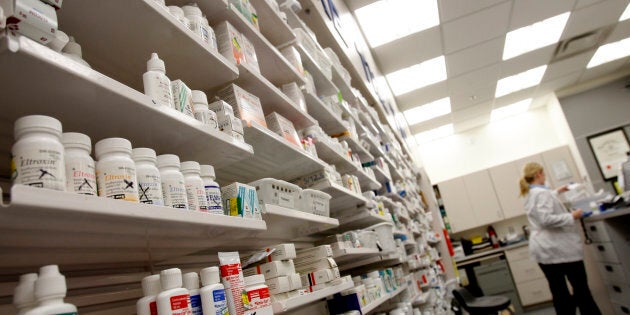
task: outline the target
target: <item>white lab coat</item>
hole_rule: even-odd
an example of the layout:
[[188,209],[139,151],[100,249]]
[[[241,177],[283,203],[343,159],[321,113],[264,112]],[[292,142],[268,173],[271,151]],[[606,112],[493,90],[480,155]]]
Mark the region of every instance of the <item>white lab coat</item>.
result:
[[531,232],[529,242],[530,255],[537,262],[543,264],[552,264],[574,262],[583,260],[583,250],[582,241],[577,229],[578,223],[576,223],[572,216],[548,188],[536,185],[532,185],[529,192],[525,197],[525,210],[529,220]]

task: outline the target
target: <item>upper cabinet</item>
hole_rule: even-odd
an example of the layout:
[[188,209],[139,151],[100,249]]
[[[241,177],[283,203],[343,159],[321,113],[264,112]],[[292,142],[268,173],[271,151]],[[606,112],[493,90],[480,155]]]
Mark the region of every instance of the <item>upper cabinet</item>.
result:
[[477,226],[489,224],[503,219],[503,214],[498,200],[489,174],[487,170],[480,171],[470,174],[463,177],[466,190],[470,203],[471,207],[476,219]]
[[542,158],[544,162],[546,177],[549,182],[549,185],[554,188],[574,182],[581,182],[581,179],[569,147],[565,146],[543,152],[542,154]]
[[541,155],[535,155],[497,166],[488,169],[497,198],[499,202],[505,219],[516,217],[525,214],[523,200],[520,196],[519,181],[522,174],[522,170],[525,165],[530,162],[536,162],[544,166],[543,160]]
[[448,219],[453,233],[471,228],[477,225],[475,216],[470,205],[463,178],[460,177],[440,183],[438,186],[443,200],[444,206],[448,213]]

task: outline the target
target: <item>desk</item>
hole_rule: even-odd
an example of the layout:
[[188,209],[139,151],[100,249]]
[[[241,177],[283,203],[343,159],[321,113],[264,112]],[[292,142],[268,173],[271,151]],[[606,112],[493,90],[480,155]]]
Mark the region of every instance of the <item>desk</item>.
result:
[[476,254],[468,255],[463,258],[459,259],[455,259],[456,264],[460,267],[462,267],[466,265],[484,261],[490,259],[504,257],[505,255],[505,251],[529,245],[528,244],[528,241],[524,241],[495,249],[482,252]]

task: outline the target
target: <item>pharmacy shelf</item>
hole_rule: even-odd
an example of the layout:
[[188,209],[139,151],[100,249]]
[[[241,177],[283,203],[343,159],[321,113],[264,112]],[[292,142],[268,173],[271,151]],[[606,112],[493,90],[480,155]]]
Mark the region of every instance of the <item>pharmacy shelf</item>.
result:
[[368,200],[361,195],[342,186],[335,183],[324,182],[308,188],[322,191],[328,193],[332,198],[330,201],[330,207],[331,213],[341,210],[349,209],[353,209],[357,207],[366,203]]
[[300,109],[291,99],[259,73],[243,65],[238,65],[239,77],[234,83],[259,98],[265,115],[276,112],[289,120],[293,123],[296,131],[314,125],[318,125],[317,121],[304,110]]
[[359,140],[353,137],[349,136],[342,136],[338,138],[341,141],[346,141],[349,145],[352,150],[353,153],[357,153],[359,156],[362,163],[373,161],[374,161],[374,156],[369,153],[365,148],[363,148],[359,142]]
[[19,185],[11,188],[11,203],[0,208],[0,264],[0,268],[15,266],[38,266],[53,262],[64,265],[75,264],[158,261],[188,254],[207,248],[224,248],[230,244],[247,244],[247,239],[266,229],[265,221],[204,213],[129,202],[93,196],[89,196]]
[[344,249],[333,249],[333,257],[335,261],[338,265],[342,265],[354,261],[379,254],[379,250],[375,248],[348,248]]
[[[63,10],[58,11],[61,30],[75,37],[83,49],[83,54],[86,60],[92,66],[139,91],[143,91],[142,74],[147,71],[146,62],[155,51],[165,63],[167,76],[172,80],[181,79],[192,89],[205,90],[219,86],[238,77],[238,69],[217,52],[212,51],[206,43],[179,22],[165,9],[152,0],[128,1],[121,2],[115,1],[85,0],[64,2]],[[117,23],[111,22],[114,17]]]
[[392,201],[404,203],[402,204],[405,205],[405,199],[402,197],[397,193],[388,193],[384,195],[392,200]]
[[279,13],[274,10],[270,4],[270,1],[250,1],[256,10],[260,31],[268,41],[276,47],[283,46],[296,40],[296,37],[289,25],[280,17]]
[[432,291],[426,291],[428,292],[423,292],[418,294],[413,300],[412,298],[412,305],[414,305],[415,306],[424,304],[428,302],[431,292]]
[[344,124],[341,115],[336,114],[329,108],[316,96],[308,92],[304,92],[304,95],[308,111],[308,113],[314,117],[318,121],[321,128],[329,135],[336,135],[346,132],[347,128]]
[[281,241],[292,240],[301,237],[323,232],[335,228],[339,226],[339,221],[336,219],[313,214],[297,210],[270,204],[264,204],[263,218],[267,224],[267,230],[261,237],[267,239],[272,239]]
[[407,284],[405,283],[399,287],[393,292],[386,294],[380,298],[361,308],[361,314],[367,314],[371,312],[384,303],[393,298],[399,294],[407,288]]
[[357,229],[365,228],[379,223],[388,222],[392,222],[391,216],[387,213],[380,214],[370,210],[364,209],[359,209],[359,211],[343,211],[336,213],[336,217],[339,221],[339,230],[346,231]]
[[300,55],[303,65],[305,70],[309,72],[313,78],[314,83],[318,94],[326,96],[335,95],[338,93],[338,88],[322,71],[320,67],[312,56],[299,44],[295,46]]
[[381,183],[389,182],[392,180],[391,179],[380,166],[374,165],[372,168],[375,174],[376,180]]
[[328,287],[321,290],[309,293],[305,295],[287,299],[282,301],[274,302],[272,306],[274,314],[280,314],[300,307],[320,300],[332,295],[352,288],[355,285],[351,279],[344,279],[342,283],[337,285]]
[[217,173],[217,178],[220,184],[224,184],[238,181],[246,183],[263,178],[272,178],[289,181],[324,169],[328,165],[319,159],[308,154],[305,150],[273,132],[256,124],[244,127],[244,137],[246,141],[254,146],[255,155],[251,156],[225,168]]
[[[217,130],[209,130],[198,121],[174,110],[154,105],[149,97],[96,71],[75,62],[25,37],[8,36],[0,39],[0,82],[3,86],[3,91],[0,95],[0,104],[19,104],[19,106],[5,106],[0,114],[0,120],[7,122],[1,125],[0,135],[13,135],[12,122],[21,116],[36,114],[53,116],[61,120],[64,131],[77,131],[89,135],[94,143],[101,139],[109,137],[123,137],[129,139],[135,147],[151,147],[159,153],[177,153],[183,161],[192,160],[207,164],[213,164],[219,174],[223,167],[253,155],[253,150],[251,146],[236,140],[224,133]],[[10,175],[8,154],[3,154],[0,163],[0,174]],[[9,148],[10,139],[3,139]]]
[[339,89],[343,97],[343,99],[349,102],[354,102],[356,98],[350,84],[345,81],[342,77],[340,72],[338,68],[333,65],[331,68],[332,68],[332,81]]
[[357,260],[351,263],[339,266],[340,271],[346,271],[361,268],[361,270],[369,269],[374,266],[378,266],[380,268],[384,268],[395,265],[403,263],[403,262],[398,255],[398,253],[393,253],[391,254],[374,256],[359,260]]
[[390,174],[392,175],[392,179],[397,180],[403,180],[404,178],[403,174],[398,170],[397,166],[390,157],[386,154],[384,154],[383,157],[385,160],[389,165]]
[[412,247],[417,246],[417,242],[414,241],[410,239],[406,239],[408,240],[402,242],[404,246],[408,247]]
[[376,190],[381,188],[382,187],[381,183],[374,178],[368,175],[363,169],[364,168],[357,167],[353,173],[352,171],[352,174],[358,177],[362,191],[372,190]]
[[[376,141],[370,134],[363,132],[360,137],[366,141],[370,144],[370,153],[376,157],[383,157],[386,155],[385,154],[381,147],[381,144]],[[359,122],[358,120],[357,124],[361,124],[361,128],[365,128],[360,120]]]
[[317,154],[319,158],[326,162],[330,164],[335,165],[337,171],[341,174],[353,173],[357,171],[358,166],[348,158],[331,147],[327,142],[321,141],[316,141],[315,144],[317,150]]

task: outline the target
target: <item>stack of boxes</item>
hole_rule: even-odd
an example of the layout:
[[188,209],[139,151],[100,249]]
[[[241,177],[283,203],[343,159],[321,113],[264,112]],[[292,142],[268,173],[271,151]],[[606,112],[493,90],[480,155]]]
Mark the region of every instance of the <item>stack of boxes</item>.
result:
[[262,220],[261,208],[255,187],[236,182],[221,188],[223,204],[223,208],[226,215],[242,217]]
[[225,21],[216,25],[215,28],[219,53],[220,53],[230,61],[237,65],[245,65],[247,68],[260,74],[260,69],[255,50],[253,44],[232,25],[229,22]]
[[259,274],[265,275],[265,282],[268,287],[274,301],[281,301],[289,298],[306,294],[306,291],[301,289],[302,285],[300,274],[296,273],[295,267],[293,259],[297,258],[294,244],[281,244],[266,248],[263,250],[271,253],[257,265],[243,270],[244,277]]
[[234,111],[232,106],[224,101],[218,100],[208,105],[210,110],[216,113],[217,117],[217,121],[219,130],[240,141],[245,143],[244,136],[244,132],[242,122],[240,119],[235,116]]
[[339,270],[335,261],[332,257],[333,253],[331,246],[327,245],[323,245],[298,251],[295,261],[295,270],[301,274],[302,284],[308,292],[314,292],[325,288],[336,281],[335,280],[341,278]]
[[218,97],[227,103],[232,106],[234,116],[249,123],[255,123],[262,127],[267,128],[265,118],[259,98],[234,84],[231,84],[216,93]]
[[15,35],[18,33],[45,45],[53,41],[56,36],[58,25],[56,10],[61,8],[62,0],[48,0],[44,1],[34,0],[0,0],[0,6],[5,10],[1,17],[3,23],[6,16],[6,25],[10,32]]
[[275,133],[279,135],[291,143],[299,148],[302,148],[301,142],[297,132],[292,122],[286,118],[275,112],[273,112],[265,117],[268,128]]

